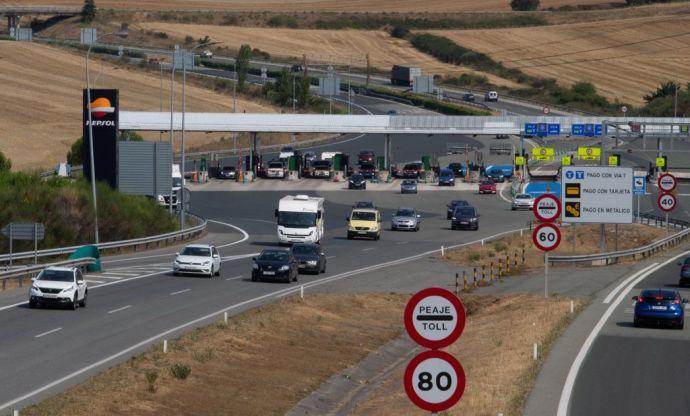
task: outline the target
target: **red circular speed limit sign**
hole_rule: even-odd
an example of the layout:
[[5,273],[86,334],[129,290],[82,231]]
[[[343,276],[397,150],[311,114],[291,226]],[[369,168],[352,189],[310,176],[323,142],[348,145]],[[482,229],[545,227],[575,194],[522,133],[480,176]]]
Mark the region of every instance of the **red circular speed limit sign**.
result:
[[657,202],[659,209],[665,212],[670,212],[675,208],[677,201],[675,195],[668,193],[659,194]]
[[533,207],[533,211],[536,218],[542,222],[548,223],[554,221],[560,217],[561,213],[561,206],[560,199],[554,195],[550,194],[543,194],[535,200]]
[[404,322],[406,330],[412,339],[420,345],[433,349],[443,348],[449,346],[459,338],[465,326],[465,310],[457,296],[448,290],[440,288],[426,288],[417,293],[408,301],[404,313]]
[[672,175],[667,173],[659,176],[657,184],[660,189],[665,192],[671,192],[676,188],[677,182],[676,178]]
[[449,409],[459,401],[465,391],[466,379],[464,370],[459,361],[444,351],[433,350],[420,353],[411,360],[406,369],[404,376],[404,385],[407,395],[414,404],[424,410],[432,412],[440,412]]
[[550,112],[550,108],[548,107],[544,107],[542,108],[543,114],[548,115]]
[[533,241],[536,247],[543,251],[551,251],[559,246],[561,239],[561,234],[559,228],[555,225],[550,223],[546,223],[538,226],[534,229],[532,237],[533,237]]

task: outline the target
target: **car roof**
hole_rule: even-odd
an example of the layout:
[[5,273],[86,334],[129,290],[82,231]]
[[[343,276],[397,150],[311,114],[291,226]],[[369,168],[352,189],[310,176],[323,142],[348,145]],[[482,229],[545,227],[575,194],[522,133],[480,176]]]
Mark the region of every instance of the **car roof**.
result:
[[517,194],[516,197],[526,197],[524,196],[532,198],[534,197],[530,194],[522,193],[521,194]]
[[667,289],[657,288],[650,288],[648,289],[643,289],[641,293],[642,293],[642,296],[653,296],[661,294],[663,296],[676,296],[680,294],[676,291]]
[[415,209],[412,207],[408,207],[402,206],[397,208],[398,211],[403,210],[410,210],[414,211]]
[[374,208],[353,208],[353,212],[357,211],[358,212],[363,212],[378,213],[378,210]]
[[292,246],[292,248],[299,246],[317,247],[319,247],[320,246],[315,243],[294,243]]
[[190,245],[186,245],[185,248],[189,247],[192,248],[210,248],[213,246],[209,244],[188,244]]
[[278,252],[289,253],[290,251],[289,249],[283,248],[272,247],[270,248],[266,248],[262,249],[261,253],[268,252]]
[[72,272],[77,267],[66,267],[52,266],[48,266],[50,267],[46,267],[45,270],[63,271],[67,271]]

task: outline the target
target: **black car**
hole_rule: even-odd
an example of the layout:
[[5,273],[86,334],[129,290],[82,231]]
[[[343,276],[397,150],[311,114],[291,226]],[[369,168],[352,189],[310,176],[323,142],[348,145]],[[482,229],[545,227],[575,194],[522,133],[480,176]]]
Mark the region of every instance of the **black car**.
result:
[[218,175],[220,179],[236,179],[236,174],[237,174],[236,170],[234,166],[225,166],[220,170]]
[[350,175],[348,186],[349,189],[366,189],[366,181],[363,175],[361,174],[355,174],[351,176]]
[[505,181],[505,177],[503,171],[500,169],[492,169],[487,172],[486,172],[485,176],[489,179],[493,180],[495,182],[501,182],[501,183]]
[[455,210],[451,219],[451,230],[461,229],[465,229],[478,230],[479,226],[479,215],[474,207],[470,206],[458,206]]
[[368,201],[359,201],[353,205],[353,208],[358,209],[376,209],[376,208],[372,202]]
[[454,174],[455,177],[463,177],[465,172],[465,169],[462,163],[457,163],[453,162],[455,163],[451,163],[448,165],[448,169],[452,170]]
[[449,220],[451,219],[456,208],[462,206],[467,207],[471,205],[466,201],[464,200],[454,200],[449,204],[447,206],[447,219]]
[[253,258],[252,271],[252,281],[260,281],[265,279],[272,280],[279,280],[285,283],[290,283],[290,281],[297,281],[298,275],[298,262],[290,250],[284,249],[263,249],[259,256]]
[[308,272],[317,274],[326,272],[326,258],[319,245],[312,243],[298,243],[293,245],[291,250],[298,263],[298,270],[301,272]]
[[359,175],[360,173],[363,177],[371,179],[371,178],[375,177],[376,173],[376,167],[374,164],[370,163],[363,163],[365,164],[360,164]]
[[474,102],[475,100],[475,95],[471,93],[466,93],[462,95],[462,100],[468,102]]

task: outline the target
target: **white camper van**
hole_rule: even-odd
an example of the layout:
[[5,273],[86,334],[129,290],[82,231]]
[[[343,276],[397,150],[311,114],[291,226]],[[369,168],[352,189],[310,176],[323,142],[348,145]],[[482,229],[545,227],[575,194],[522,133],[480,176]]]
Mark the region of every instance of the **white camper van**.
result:
[[324,233],[324,198],[314,197],[310,197],[307,195],[299,195],[293,196],[289,195],[282,198],[279,202],[279,206],[275,211],[275,215],[277,219],[277,236],[281,244],[300,243],[308,242],[315,243],[319,243]]

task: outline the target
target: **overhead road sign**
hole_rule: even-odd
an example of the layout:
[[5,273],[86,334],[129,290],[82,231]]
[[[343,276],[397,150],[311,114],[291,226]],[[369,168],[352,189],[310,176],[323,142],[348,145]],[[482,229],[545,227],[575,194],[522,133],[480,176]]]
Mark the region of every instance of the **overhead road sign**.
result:
[[[561,198],[563,202],[562,217],[563,222],[570,223],[632,223],[632,217],[633,173],[632,168],[595,166],[584,167],[580,166],[569,166],[561,168]],[[579,195],[577,193],[574,189],[579,189]]]
[[555,154],[555,150],[554,148],[546,147],[536,147],[532,149],[532,155],[534,159],[539,160],[551,160],[553,159]]
[[525,123],[524,127],[524,131],[525,135],[538,136],[542,137],[549,136],[555,136],[560,135],[560,124],[552,123]]
[[604,133],[604,127],[600,124],[592,124],[594,123],[581,124],[577,123],[571,125],[571,136],[593,137],[598,136],[602,136]]
[[665,156],[660,156],[662,157],[657,157],[655,160],[656,167],[659,168],[665,168],[667,163],[667,157]]
[[675,208],[677,204],[677,200],[674,194],[668,193],[660,193],[657,199],[657,202],[659,209],[665,212],[670,212]]
[[561,234],[559,228],[555,224],[549,223],[544,223],[536,227],[532,235],[535,246],[542,251],[551,251],[557,248],[561,241]]
[[447,290],[439,288],[428,288],[417,293],[408,301],[404,313],[404,322],[406,330],[412,339],[420,345],[428,348],[435,349],[447,347],[458,339],[465,327],[465,309],[456,295]]
[[523,156],[515,156],[515,165],[518,166],[524,166],[525,164],[525,157]]
[[672,191],[676,188],[677,184],[676,177],[670,174],[666,173],[659,176],[657,183],[660,190],[667,193]]
[[558,197],[552,194],[543,194],[535,200],[533,207],[533,213],[538,220],[542,222],[552,222],[559,218],[561,214],[561,202]]
[[633,191],[635,195],[645,195],[646,193],[646,178],[643,176],[635,176],[633,179]]
[[406,369],[404,376],[404,385],[406,393],[412,402],[421,409],[432,412],[442,412],[454,406],[460,399],[464,393],[466,382],[465,372],[459,361],[444,351],[433,350],[420,353],[411,360]]
[[601,147],[578,147],[578,160],[584,160],[593,161],[600,160],[601,156]]

